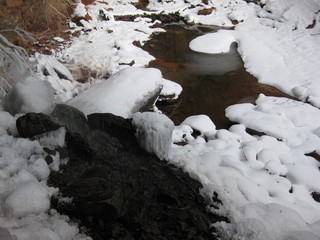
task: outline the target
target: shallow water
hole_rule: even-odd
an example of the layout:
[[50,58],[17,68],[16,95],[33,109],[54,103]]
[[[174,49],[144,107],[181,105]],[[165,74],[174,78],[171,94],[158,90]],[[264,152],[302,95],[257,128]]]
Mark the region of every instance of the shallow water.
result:
[[[248,102],[253,103],[260,93],[270,96],[289,96],[272,87],[258,83],[256,79],[245,70],[242,60],[236,50],[236,44],[234,44],[228,54],[204,54],[191,51],[188,46],[190,41],[198,36],[204,34],[203,30],[195,29],[187,29],[180,25],[169,25],[165,27],[166,31],[153,36],[151,40],[146,43],[143,48],[156,58],[148,66],[157,68],[161,70],[164,77],[178,83],[183,87],[183,91],[178,102],[172,105],[158,107],[172,119],[176,125],[180,124],[186,117],[198,114],[205,114],[209,116],[218,128],[227,128],[232,124],[225,116],[225,109],[229,106],[238,103]],[[218,29],[210,28],[206,28],[205,31],[215,31]]]

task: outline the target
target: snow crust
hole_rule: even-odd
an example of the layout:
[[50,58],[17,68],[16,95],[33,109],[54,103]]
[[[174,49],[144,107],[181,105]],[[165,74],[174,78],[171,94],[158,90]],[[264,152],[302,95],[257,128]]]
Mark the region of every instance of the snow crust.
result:
[[136,137],[140,146],[145,150],[150,153],[154,154],[162,160],[165,159],[169,159],[171,153],[172,133],[174,128],[174,124],[169,118],[162,114],[150,112],[146,112],[142,113],[138,112],[133,115],[132,123],[136,130]]
[[146,104],[146,101],[152,96],[157,94],[162,89],[162,75],[159,70],[152,68],[140,68],[130,67],[119,72],[103,82],[88,89],[66,103],[79,109],[87,115],[99,112],[106,113],[110,113],[127,118],[132,117],[133,113],[137,111]]

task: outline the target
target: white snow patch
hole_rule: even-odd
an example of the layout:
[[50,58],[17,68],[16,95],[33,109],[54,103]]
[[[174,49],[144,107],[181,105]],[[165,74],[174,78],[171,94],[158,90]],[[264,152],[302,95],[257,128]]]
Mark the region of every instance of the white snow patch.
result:
[[236,41],[233,35],[232,31],[221,30],[217,32],[216,33],[208,34],[198,37],[190,42],[189,47],[194,51],[202,53],[217,54],[224,53],[228,53],[230,50],[231,44]]

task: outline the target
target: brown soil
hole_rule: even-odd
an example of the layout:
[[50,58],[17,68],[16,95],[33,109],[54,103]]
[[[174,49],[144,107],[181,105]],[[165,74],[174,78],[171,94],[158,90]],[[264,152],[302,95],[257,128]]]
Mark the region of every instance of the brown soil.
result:
[[[214,55],[194,53],[188,47],[189,42],[196,37],[202,34],[199,30],[188,30],[179,25],[171,25],[166,27],[167,32],[158,34],[153,36],[152,40],[148,41],[143,48],[157,59],[151,62],[148,66],[157,68],[161,70],[164,77],[180,84],[184,89],[179,101],[173,105],[163,105],[158,107],[172,119],[176,125],[181,123],[188,116],[199,114],[206,114],[211,118],[218,128],[227,128],[232,124],[225,116],[225,110],[228,106],[239,103],[253,103],[260,93],[271,96],[280,96],[291,97],[270,86],[259,84],[255,78],[244,69],[243,62],[235,50],[232,54],[220,55]],[[208,30],[215,31],[212,28]]]

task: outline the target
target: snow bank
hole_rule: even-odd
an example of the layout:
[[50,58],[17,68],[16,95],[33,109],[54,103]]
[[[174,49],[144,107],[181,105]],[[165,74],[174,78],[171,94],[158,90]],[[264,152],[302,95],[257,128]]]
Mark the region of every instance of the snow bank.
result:
[[39,112],[47,113],[50,109],[54,103],[54,98],[52,89],[49,83],[38,79],[34,77],[27,77],[27,78],[15,84],[11,91],[2,99],[1,104],[2,108],[6,111],[14,115],[18,113]]
[[319,155],[320,151],[320,140],[318,132],[317,132],[320,127],[320,110],[308,104],[292,100],[285,98],[267,97],[261,94],[256,101],[256,105],[250,104],[242,104],[230,106],[226,110],[226,116],[232,121],[241,123],[254,130],[268,134],[284,141],[292,148],[301,150],[305,153],[309,153],[316,151]]
[[50,199],[52,195],[58,192],[58,189],[46,186],[47,180],[51,170],[59,170],[60,157],[58,153],[51,155],[53,162],[48,164],[45,159],[48,155],[38,141],[15,137],[13,136],[18,136],[15,122],[15,118],[6,112],[0,111],[0,215],[0,239],[37,240],[49,239],[56,240],[68,240],[75,239],[89,240],[91,239],[79,233],[79,228],[71,224],[69,218],[58,213],[54,210],[50,208]]
[[153,153],[162,160],[162,159],[166,159],[170,158],[172,133],[174,128],[174,124],[169,118],[164,115],[156,113],[148,112],[141,113],[137,112],[133,116],[132,124],[136,129],[136,137],[140,146],[149,153]]
[[[228,130],[219,130],[206,141],[204,136],[199,136],[195,139],[192,135],[185,139],[187,144],[183,146],[174,145],[169,162],[182,168],[192,176],[200,181],[204,185],[203,193],[212,197],[213,192],[217,193],[223,204],[213,203],[211,210],[216,213],[228,216],[230,223],[221,222],[214,225],[221,230],[221,234],[227,238],[238,239],[266,239],[293,239],[300,238],[313,239],[320,234],[320,204],[312,199],[310,192],[320,190],[315,181],[320,177],[318,168],[320,164],[313,158],[305,156],[302,151],[291,147],[271,136],[252,136],[247,133],[244,125],[234,125]],[[187,129],[176,128],[175,132],[183,130],[187,133]],[[285,225],[279,222],[286,221]]]
[[[141,11],[136,9],[130,2],[124,1],[107,1],[105,4],[104,1],[100,1],[85,8],[79,3],[76,9],[78,15],[83,15],[87,14],[93,19],[89,21],[82,20],[83,27],[78,27],[77,30],[81,35],[73,40],[69,47],[57,54],[60,59],[72,65],[72,68],[79,68],[91,73],[92,76],[100,78],[111,75],[129,66],[140,67],[145,66],[154,58],[146,52],[134,44],[134,42],[141,45],[149,39],[150,35],[154,32],[164,31],[158,28],[149,28],[153,25],[148,17],[137,18],[134,22],[124,21],[114,21],[114,15],[123,15],[130,14],[137,15]],[[100,20],[105,18],[105,22]]]
[[132,117],[132,114],[137,111],[146,104],[150,97],[155,96],[161,89],[162,76],[159,70],[152,68],[139,68],[131,67],[123,70],[101,83],[93,86],[69,101],[67,104],[72,105],[88,115],[92,113],[110,113],[127,118]]

